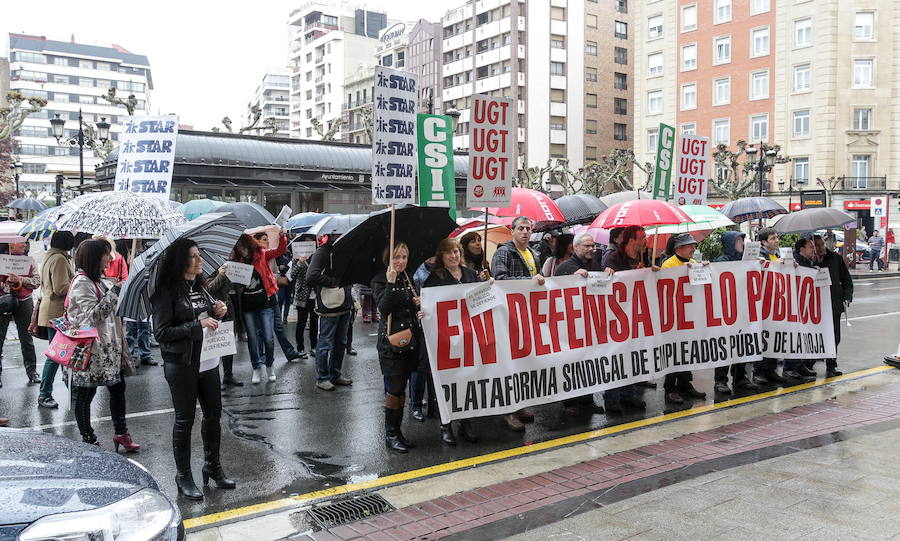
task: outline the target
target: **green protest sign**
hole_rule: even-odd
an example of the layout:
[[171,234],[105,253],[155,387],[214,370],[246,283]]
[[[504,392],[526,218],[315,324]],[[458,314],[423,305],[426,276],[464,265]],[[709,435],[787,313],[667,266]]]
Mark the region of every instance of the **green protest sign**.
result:
[[456,197],[452,143],[452,117],[443,115],[417,114],[418,176],[419,200],[420,206],[448,208],[450,217],[456,221]]
[[654,179],[653,198],[656,199],[668,200],[670,190],[672,161],[675,141],[675,131],[673,127],[660,123],[658,133],[658,146],[656,164],[654,171]]

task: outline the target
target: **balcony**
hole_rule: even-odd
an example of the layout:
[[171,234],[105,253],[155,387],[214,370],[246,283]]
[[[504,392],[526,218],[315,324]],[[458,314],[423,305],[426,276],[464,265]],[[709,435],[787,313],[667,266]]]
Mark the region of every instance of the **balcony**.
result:
[[877,191],[882,192],[886,190],[886,176],[874,177],[867,177],[859,176],[855,177],[847,176],[840,177],[840,189],[848,191]]

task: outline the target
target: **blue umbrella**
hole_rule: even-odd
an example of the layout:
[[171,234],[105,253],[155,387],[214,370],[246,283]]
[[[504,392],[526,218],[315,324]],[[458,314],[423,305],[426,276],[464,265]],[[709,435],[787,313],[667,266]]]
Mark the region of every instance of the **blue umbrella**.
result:
[[19,234],[24,237],[30,240],[41,240],[46,238],[56,231],[55,222],[57,218],[58,207],[52,207],[42,211],[35,215],[32,219],[25,223]]
[[788,214],[788,211],[777,202],[767,197],[745,197],[726,204],[720,212],[736,223],[757,219],[767,219],[782,214]]
[[288,232],[293,234],[304,233],[313,225],[323,218],[337,215],[338,214],[327,213],[305,212],[294,215],[286,221],[286,229]]
[[202,215],[210,212],[225,204],[223,202],[211,199],[198,199],[187,202],[177,209],[189,220],[192,220]]
[[38,212],[46,210],[48,208],[46,204],[34,198],[19,198],[13,200],[5,206],[12,208],[22,210],[34,211]]

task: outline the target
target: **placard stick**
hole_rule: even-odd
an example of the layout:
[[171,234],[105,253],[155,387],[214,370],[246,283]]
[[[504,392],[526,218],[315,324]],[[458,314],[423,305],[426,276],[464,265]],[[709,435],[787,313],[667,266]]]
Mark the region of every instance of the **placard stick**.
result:
[[391,211],[391,219],[390,238],[389,253],[388,257],[390,262],[388,267],[393,268],[393,256],[395,237],[396,218],[395,213],[395,205],[391,203],[390,207]]
[[482,247],[483,264],[483,268],[486,269],[488,268],[487,257],[487,251],[488,217],[488,207],[485,207],[484,212],[485,213],[484,220],[484,231]]

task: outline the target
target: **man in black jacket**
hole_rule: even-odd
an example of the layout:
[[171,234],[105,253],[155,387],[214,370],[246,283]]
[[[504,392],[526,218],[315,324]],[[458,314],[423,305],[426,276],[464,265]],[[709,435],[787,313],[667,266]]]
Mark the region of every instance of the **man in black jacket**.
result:
[[[835,346],[840,343],[840,323],[841,315],[847,306],[852,302],[853,292],[853,282],[845,261],[840,255],[831,250],[827,249],[823,237],[815,234],[813,238],[820,267],[828,269],[831,282],[831,304]],[[827,358],[826,363],[826,377],[835,377],[843,374],[837,368],[836,358]]]
[[353,381],[342,376],[341,371],[343,360],[345,354],[351,315],[352,296],[350,286],[341,286],[338,278],[332,275],[332,261],[333,243],[338,236],[334,235],[316,250],[310,261],[306,276],[307,283],[315,289],[316,302],[315,311],[319,318],[319,332],[315,354],[316,359],[317,379],[316,388],[327,391],[333,391],[336,385],[351,385]]

